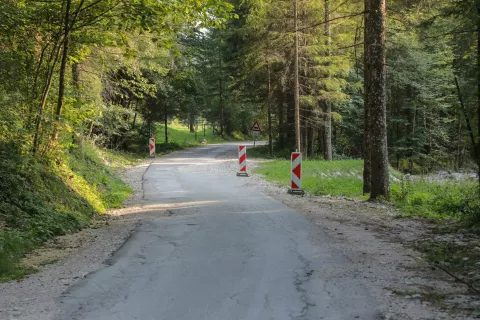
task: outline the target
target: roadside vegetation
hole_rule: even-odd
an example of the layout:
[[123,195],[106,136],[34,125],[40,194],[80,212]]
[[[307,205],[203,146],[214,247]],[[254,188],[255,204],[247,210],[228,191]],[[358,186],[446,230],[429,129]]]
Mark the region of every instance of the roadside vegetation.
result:
[[[205,131],[202,126],[198,126],[198,130],[194,128],[194,132],[191,132],[187,123],[183,124],[177,119],[176,119],[167,125],[168,139],[168,144],[165,143],[166,140],[165,135],[165,126],[160,124],[156,126],[156,142],[158,145],[157,153],[161,154],[165,152],[182,149],[183,148],[199,146],[205,144],[211,144],[220,143],[233,140],[238,141],[244,140],[248,138],[240,132],[236,131],[230,133],[223,136],[210,125],[205,125]],[[201,143],[203,139],[205,142]]]
[[[478,182],[473,178],[448,179],[430,178],[426,176],[415,176],[405,175],[390,167],[391,195],[391,201],[398,209],[401,216],[420,217],[430,219],[452,219],[464,222],[469,225],[475,225],[480,226],[480,198],[478,194]],[[316,160],[303,160],[302,188],[311,194],[316,195],[349,198],[359,200],[368,200],[368,195],[363,195],[363,160],[336,160],[332,161]],[[290,160],[276,159],[261,163],[256,173],[264,175],[266,179],[285,186],[290,185]],[[253,149],[249,149],[249,157],[256,157],[268,154],[266,147],[260,147]]]
[[21,277],[33,271],[17,264],[25,253],[53,237],[76,231],[89,225],[97,214],[105,213],[107,209],[120,207],[131,192],[131,188],[120,179],[114,170],[138,163],[142,158],[133,154],[109,151],[95,147],[90,143],[85,143],[82,149],[74,148],[48,159],[40,159],[28,154],[21,154],[14,144],[2,143],[0,147],[0,281]]

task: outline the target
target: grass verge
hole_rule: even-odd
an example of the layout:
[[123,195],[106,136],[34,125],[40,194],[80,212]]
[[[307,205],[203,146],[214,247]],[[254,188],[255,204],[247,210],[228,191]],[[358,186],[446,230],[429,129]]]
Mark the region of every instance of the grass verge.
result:
[[[405,180],[402,175],[394,170],[391,170],[391,200],[398,208],[402,215],[407,216],[421,217],[431,219],[441,219],[448,218],[464,221],[471,225],[480,225],[480,200],[477,182],[472,180],[458,181],[432,181],[424,179]],[[362,181],[363,160],[342,160],[338,161],[303,161],[303,188],[310,193],[316,195],[343,197],[366,200],[366,198],[362,193],[363,179]],[[256,172],[265,176],[266,179],[284,185],[290,185],[290,160],[274,160],[260,165]]]
[[214,134],[211,127],[207,127],[205,131],[201,130],[197,131],[197,136],[195,139],[195,133],[190,133],[188,126],[182,125],[178,121],[174,121],[168,125],[168,133],[169,143],[165,145],[165,140],[164,125],[158,125],[157,128],[156,141],[158,145],[157,153],[161,154],[166,152],[178,150],[184,148],[192,147],[202,145],[201,140],[205,139],[208,144],[212,144],[235,140],[240,141],[246,139],[241,133],[235,132],[230,136],[223,137],[217,134]]
[[23,277],[34,270],[17,265],[25,253],[40,245],[52,237],[76,231],[88,225],[95,215],[103,213],[108,209],[120,207],[131,192],[131,188],[116,175],[113,168],[121,168],[141,161],[138,157],[124,153],[101,150],[88,143],[84,144],[82,150],[74,149],[53,159],[43,161],[29,154],[22,154],[14,144],[4,143],[0,145],[0,282]]

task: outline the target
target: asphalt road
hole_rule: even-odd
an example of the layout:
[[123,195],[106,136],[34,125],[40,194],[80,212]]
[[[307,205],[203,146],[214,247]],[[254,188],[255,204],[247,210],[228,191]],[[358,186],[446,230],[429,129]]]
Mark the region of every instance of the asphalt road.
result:
[[151,212],[152,219],[138,227],[132,236],[113,256],[106,267],[92,274],[69,289],[61,301],[63,312],[59,319],[121,319],[212,320],[249,319],[253,320],[272,319],[382,319],[377,304],[363,285],[346,257],[329,246],[330,239],[319,227],[311,223],[302,215],[259,191],[245,186],[246,178],[216,173],[208,168],[220,165],[217,156],[234,151],[236,144],[208,146],[180,152],[157,159],[144,174],[144,210]]

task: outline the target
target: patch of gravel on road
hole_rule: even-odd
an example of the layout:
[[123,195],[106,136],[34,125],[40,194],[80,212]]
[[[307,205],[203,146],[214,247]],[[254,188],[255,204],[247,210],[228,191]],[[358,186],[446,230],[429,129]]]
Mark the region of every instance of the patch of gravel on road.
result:
[[37,267],[42,271],[27,277],[25,280],[0,283],[0,319],[45,320],[53,319],[57,314],[59,309],[56,300],[69,286],[104,266],[106,261],[128,238],[143,219],[147,218],[146,214],[141,213],[142,208],[134,205],[139,203],[143,196],[142,183],[142,177],[151,162],[145,162],[140,165],[119,172],[124,181],[130,184],[134,191],[132,197],[128,200],[125,208],[111,211],[108,215],[98,216],[91,227],[69,235],[54,238],[42,247],[28,255],[23,262],[26,265]]
[[[293,196],[287,193],[288,188],[266,181],[261,175],[251,174],[250,178],[244,178],[248,187],[255,188],[290,207],[302,213],[322,230],[331,236],[330,245],[344,253],[352,263],[352,274],[361,279],[380,304],[380,309],[385,311],[384,318],[393,320],[408,319],[434,319],[438,320],[473,319],[472,310],[480,310],[480,304],[477,296],[471,294],[465,285],[457,282],[442,271],[428,264],[423,254],[413,249],[412,244],[419,239],[430,236],[431,232],[435,225],[427,220],[399,218],[397,213],[391,206],[364,202],[307,195],[303,196]],[[223,165],[210,168],[216,174],[234,175],[237,169],[236,153],[231,152],[219,156]],[[254,171],[258,164],[267,160],[255,159],[248,159],[248,172]],[[312,235],[312,243],[323,245]]]

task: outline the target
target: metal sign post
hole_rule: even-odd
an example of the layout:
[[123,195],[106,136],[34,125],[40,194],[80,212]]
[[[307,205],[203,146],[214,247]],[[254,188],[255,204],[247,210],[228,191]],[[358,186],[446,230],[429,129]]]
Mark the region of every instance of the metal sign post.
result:
[[254,148],[256,145],[256,134],[259,134],[261,131],[260,124],[259,126],[258,120],[256,120],[250,130],[251,130],[254,137]]

